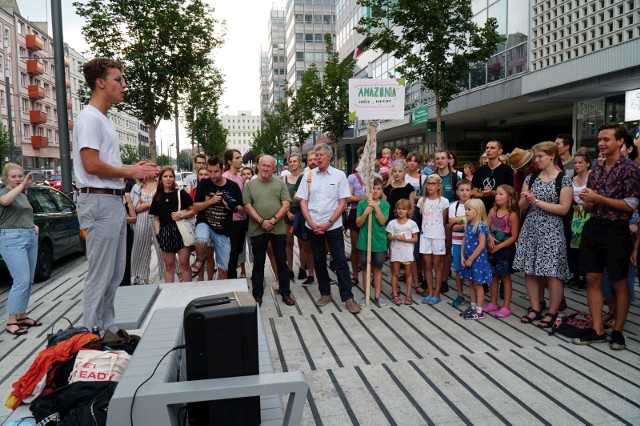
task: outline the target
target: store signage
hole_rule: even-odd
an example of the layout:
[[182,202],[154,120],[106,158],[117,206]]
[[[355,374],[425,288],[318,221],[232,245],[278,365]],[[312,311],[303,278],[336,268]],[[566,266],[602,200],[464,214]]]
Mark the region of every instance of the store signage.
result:
[[634,121],[640,120],[640,88],[635,90],[627,91],[625,94],[625,122]]
[[605,102],[604,98],[590,101],[580,102],[577,103],[577,112],[576,110],[577,119],[596,118],[603,118],[605,114]]
[[415,125],[427,122],[428,120],[428,110],[429,110],[428,106],[425,106],[414,109],[412,112],[411,119],[411,125]]
[[405,87],[405,79],[349,79],[349,121],[358,120],[399,119],[404,119]]

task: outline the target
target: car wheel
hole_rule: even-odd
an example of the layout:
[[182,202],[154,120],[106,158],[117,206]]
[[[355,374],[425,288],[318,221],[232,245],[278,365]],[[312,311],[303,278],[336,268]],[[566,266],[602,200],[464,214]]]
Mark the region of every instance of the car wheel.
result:
[[44,243],[39,246],[38,251],[38,255],[35,274],[34,281],[39,282],[46,280],[50,277],[52,271],[53,263],[53,255],[51,245]]

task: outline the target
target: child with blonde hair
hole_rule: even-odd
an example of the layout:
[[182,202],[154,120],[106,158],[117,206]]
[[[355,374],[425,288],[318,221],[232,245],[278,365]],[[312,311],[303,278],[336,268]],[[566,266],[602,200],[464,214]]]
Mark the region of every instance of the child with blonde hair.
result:
[[379,161],[379,167],[380,165],[379,174],[385,182],[388,178],[391,167],[391,163],[393,162],[391,150],[388,148],[383,148],[381,157]]
[[[512,314],[510,307],[512,292],[512,283],[511,276],[513,260],[515,255],[515,244],[518,238],[520,222],[520,213],[514,188],[509,185],[501,185],[496,189],[495,202],[488,215],[487,223],[490,229],[488,240],[489,263],[493,277],[491,288],[491,302],[484,308],[484,312],[490,312],[497,311],[496,318],[506,318]],[[498,304],[498,283],[501,279],[504,291],[504,303],[501,308]]]
[[[448,199],[442,196],[442,180],[438,174],[432,174],[427,177],[425,185],[426,188],[423,197],[419,200],[418,205],[422,218],[422,234],[420,240],[420,252],[423,256],[424,264],[424,275],[427,285],[428,295],[423,297],[422,304],[434,305],[440,302],[440,293],[442,278],[442,259],[446,252],[445,241],[445,224],[448,219],[448,211],[449,203]],[[435,293],[433,286],[435,272]]]
[[404,305],[410,305],[413,303],[412,296],[412,266],[414,258],[414,245],[418,240],[419,229],[416,223],[411,219],[413,212],[413,204],[407,199],[399,199],[395,205],[395,211],[396,219],[391,220],[386,227],[387,239],[390,243],[390,248],[392,300],[396,305],[400,305],[402,302],[398,295],[398,278],[402,264],[405,274],[407,287]]
[[487,242],[489,230],[485,222],[486,218],[486,211],[483,203],[481,199],[470,199],[465,204],[466,225],[462,248],[461,263],[463,267],[461,274],[461,278],[469,280],[469,284],[471,291],[471,306],[461,314],[464,319],[473,320],[484,319],[483,309],[484,297],[484,290],[483,285],[492,283],[492,278],[491,269],[488,261],[487,246]]

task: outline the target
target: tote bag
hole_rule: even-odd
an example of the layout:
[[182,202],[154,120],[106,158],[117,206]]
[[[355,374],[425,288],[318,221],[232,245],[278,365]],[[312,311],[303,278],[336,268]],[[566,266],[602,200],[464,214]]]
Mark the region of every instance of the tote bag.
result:
[[[195,224],[194,222],[195,218],[188,219],[182,219],[175,222],[178,229],[181,235],[183,243],[185,247],[189,247],[195,244],[196,241],[195,236]],[[181,195],[179,189],[178,194],[178,212],[183,213],[183,214],[188,212],[188,210],[181,210]]]
[[122,350],[106,351],[87,349],[80,349],[77,355],[74,367],[69,377],[69,383],[74,383],[80,381],[120,381],[121,378],[129,363],[131,356]]

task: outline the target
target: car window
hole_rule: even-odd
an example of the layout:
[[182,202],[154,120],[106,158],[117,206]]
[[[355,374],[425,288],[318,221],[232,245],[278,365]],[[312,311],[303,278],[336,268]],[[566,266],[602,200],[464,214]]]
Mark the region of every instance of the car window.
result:
[[36,213],[57,213],[58,209],[56,204],[46,191],[40,190],[30,190],[29,193],[33,198],[38,205],[33,205],[34,211]]
[[57,205],[60,211],[65,212],[71,212],[75,210],[75,207],[72,201],[67,197],[60,193],[56,191],[48,191],[50,196],[51,196]]

